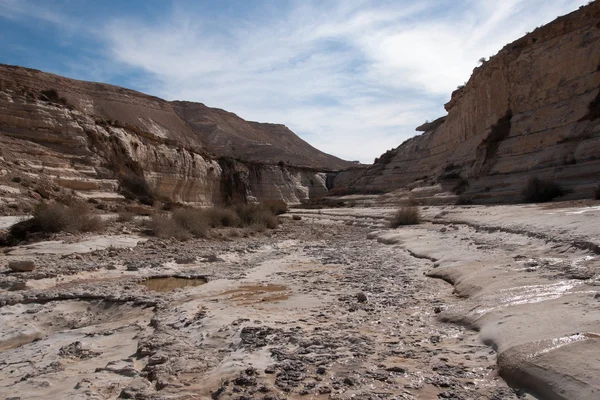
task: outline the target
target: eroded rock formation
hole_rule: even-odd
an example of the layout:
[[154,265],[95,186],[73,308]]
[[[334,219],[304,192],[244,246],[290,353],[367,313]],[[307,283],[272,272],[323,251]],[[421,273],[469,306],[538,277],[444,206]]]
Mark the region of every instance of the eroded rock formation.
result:
[[430,186],[433,193],[456,192],[479,202],[507,202],[520,200],[520,192],[529,178],[535,176],[554,181],[573,192],[570,197],[590,198],[597,184],[600,165],[600,2],[594,2],[545,26],[506,46],[496,55],[475,70],[467,85],[456,90],[445,107],[448,112],[446,117],[418,128],[426,133],[408,140],[394,150],[382,155],[375,164],[351,184],[364,191]]
[[325,172],[341,169],[352,164],[321,152],[306,143],[283,125],[265,124],[245,121],[234,114],[190,102],[169,102],[134,91],[110,85],[78,81],[25,68],[0,65],[0,130],[4,151],[3,167],[5,175],[17,172],[41,177],[64,188],[72,189],[87,197],[109,199],[119,198],[124,189],[142,197],[147,192],[164,199],[208,205],[239,199],[255,200],[278,199],[296,203],[327,191]]

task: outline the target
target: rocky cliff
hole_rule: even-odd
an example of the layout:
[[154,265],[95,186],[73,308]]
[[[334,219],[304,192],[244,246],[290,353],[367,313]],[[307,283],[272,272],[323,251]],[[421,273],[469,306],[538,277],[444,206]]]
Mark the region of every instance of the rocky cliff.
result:
[[475,70],[467,84],[455,91],[446,106],[447,116],[418,128],[424,132],[381,156],[375,164],[350,184],[363,191],[371,191],[407,188],[405,192],[432,202],[450,200],[459,194],[476,202],[511,202],[520,200],[520,194],[528,179],[534,176],[553,181],[572,192],[571,197],[590,198],[599,181],[600,161],[600,2],[594,2],[545,26],[506,46],[496,55]]
[[234,114],[190,102],[169,102],[134,91],[110,85],[79,81],[20,67],[0,65],[0,141],[3,145],[0,174],[5,180],[32,181],[25,189],[39,194],[39,187],[67,188],[82,196],[98,199],[118,199],[124,196],[136,196],[147,201],[149,197],[206,205],[218,204],[238,199],[251,200],[281,199],[293,204],[327,191],[325,174],[352,164],[316,150],[282,125],[266,124],[245,121]]

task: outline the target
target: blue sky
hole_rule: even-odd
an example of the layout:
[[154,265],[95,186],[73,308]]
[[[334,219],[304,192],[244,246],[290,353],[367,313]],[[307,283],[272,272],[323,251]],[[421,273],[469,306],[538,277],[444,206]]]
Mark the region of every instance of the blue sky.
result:
[[74,78],[116,84],[168,99],[197,101],[234,112],[247,120],[283,123],[317,148],[346,159],[368,162],[416,133],[413,129],[423,122],[444,115],[443,104],[449,100],[451,91],[468,79],[479,58],[492,56],[507,43],[540,26],[585,4],[587,0],[297,0],[213,0],[209,1],[147,0],[0,0],[0,62],[26,66]]

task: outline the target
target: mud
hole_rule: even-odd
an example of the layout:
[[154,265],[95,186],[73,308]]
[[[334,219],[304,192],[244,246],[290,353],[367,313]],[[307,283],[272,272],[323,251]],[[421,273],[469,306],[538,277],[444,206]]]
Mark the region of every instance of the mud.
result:
[[[284,215],[281,227],[265,235],[182,242],[155,239],[77,253],[88,237],[71,240],[60,253],[32,253],[39,268],[26,274],[0,269],[0,397],[29,398],[243,399],[326,398],[454,399],[597,398],[599,312],[597,254],[571,244],[579,240],[595,241],[593,223],[580,228],[597,209],[567,208],[559,214],[564,227],[549,228],[556,209],[531,208],[528,221],[511,221],[510,215],[522,216],[522,208],[488,208],[489,219],[477,208],[424,208],[425,224],[391,230],[385,226],[394,209],[297,210],[300,222]],[[3,265],[24,255],[9,252],[1,256]],[[552,240],[531,234],[538,225]],[[9,291],[16,282],[26,284],[22,290]]]
[[194,287],[202,285],[206,283],[206,279],[202,278],[191,278],[169,277],[161,278],[162,277],[150,278],[139,283],[152,291],[159,292],[170,292],[177,289],[183,288]]

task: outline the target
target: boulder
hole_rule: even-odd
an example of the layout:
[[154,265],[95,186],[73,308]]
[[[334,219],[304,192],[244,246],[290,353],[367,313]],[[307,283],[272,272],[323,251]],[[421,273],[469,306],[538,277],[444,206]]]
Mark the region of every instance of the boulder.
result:
[[9,262],[8,267],[9,268],[13,271],[18,272],[28,272],[32,271],[36,268],[35,264],[33,260],[21,260],[17,261],[13,261]]

